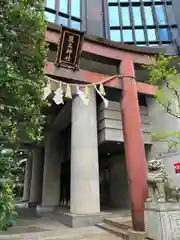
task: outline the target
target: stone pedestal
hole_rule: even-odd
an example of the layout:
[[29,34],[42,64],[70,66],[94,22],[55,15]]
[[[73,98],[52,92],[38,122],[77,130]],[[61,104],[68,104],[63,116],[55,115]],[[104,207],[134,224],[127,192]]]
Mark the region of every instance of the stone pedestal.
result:
[[98,223],[102,222],[105,218],[109,216],[109,215],[110,214],[101,212],[92,214],[73,214],[69,212],[64,212],[60,209],[59,211],[58,209],[56,210],[55,219],[57,220],[65,225],[70,226],[68,227],[74,228],[87,227],[94,226]]
[[128,236],[129,238],[127,239],[132,240],[145,240],[146,234],[145,232],[139,232],[132,229],[129,229],[128,232]]
[[180,238],[180,203],[158,203],[148,202],[150,203],[145,203],[145,228],[147,235],[147,237],[152,239],[155,240],[179,240]]

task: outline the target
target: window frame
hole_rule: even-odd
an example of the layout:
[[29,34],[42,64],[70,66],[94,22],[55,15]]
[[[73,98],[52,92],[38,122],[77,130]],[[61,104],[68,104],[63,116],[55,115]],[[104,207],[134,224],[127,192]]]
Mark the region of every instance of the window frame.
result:
[[[71,15],[71,1],[73,0],[67,0],[67,13],[62,13],[64,12],[59,11],[60,7],[60,1],[63,1],[61,0],[53,0],[55,1],[55,5],[54,9],[48,8],[47,5],[48,0],[47,0],[44,1],[45,15],[47,14],[45,13],[51,13],[55,15],[55,21],[50,23],[54,24],[61,25],[61,23],[59,23],[59,19],[57,18],[61,17],[67,19],[67,25],[64,26],[72,27],[71,26],[73,21],[79,24],[80,26],[80,28],[77,28],[75,29],[82,30],[84,29],[84,27],[82,23],[82,16],[84,15],[82,11],[82,9],[86,9],[82,7],[82,0],[78,0],[80,1],[80,17],[78,17]],[[52,0],[49,0],[50,1]]]
[[[104,13],[106,14],[105,25],[106,34],[106,38],[110,39],[110,31],[117,30],[119,30],[121,35],[121,41],[124,42],[123,39],[123,33],[122,35],[123,30],[127,29],[132,30],[133,34],[133,42],[128,42],[128,44],[134,44],[141,45],[145,44],[146,46],[154,44],[160,45],[172,43],[173,39],[173,29],[177,29],[177,25],[175,22],[174,24],[170,23],[170,21],[168,17],[167,8],[165,7],[172,6],[172,0],[163,0],[159,1],[153,0],[150,2],[146,2],[142,0],[138,2],[134,2],[129,0],[128,2],[126,1],[120,0],[109,3],[108,4],[108,0],[103,0],[104,4]],[[109,7],[110,7],[115,5],[118,9],[119,13],[119,19],[120,25],[118,26],[110,26],[109,15]],[[124,8],[122,7],[127,7],[129,8],[130,16],[131,26],[123,26],[122,21],[121,8]],[[155,24],[151,25],[146,24],[145,16],[145,12],[144,8],[149,5],[152,9],[152,15],[154,23]],[[165,24],[159,24],[158,21],[156,14],[156,6],[163,6],[163,10],[165,19],[166,20]],[[133,7],[140,7],[141,18],[142,24],[141,26],[136,24],[135,24],[134,20],[133,11]],[[145,40],[146,41],[140,42],[141,41],[136,41],[135,30],[138,29],[144,30]],[[148,29],[155,29],[156,35],[156,41],[149,41],[148,39],[148,35],[147,33]],[[160,29],[168,29],[168,33],[169,39],[167,40],[161,40],[160,35]]]

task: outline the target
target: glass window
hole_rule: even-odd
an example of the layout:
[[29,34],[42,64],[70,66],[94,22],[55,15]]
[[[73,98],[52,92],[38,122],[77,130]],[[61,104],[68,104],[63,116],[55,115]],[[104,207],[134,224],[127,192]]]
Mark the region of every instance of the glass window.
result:
[[120,42],[121,41],[120,30],[110,30],[110,39],[113,41]]
[[139,7],[133,7],[132,11],[133,11],[134,24],[136,25],[140,25],[141,27],[142,23],[141,10],[141,8]]
[[123,38],[124,42],[132,42],[133,41],[132,30],[123,30]]
[[79,30],[80,30],[80,22],[75,21],[71,20],[71,28],[73,28]]
[[145,41],[144,30],[142,29],[136,29],[135,32],[136,41]]
[[176,23],[175,20],[173,11],[172,6],[173,5],[167,5],[166,7],[167,13],[169,24],[171,24],[171,25]]
[[154,25],[153,15],[152,11],[152,7],[151,7],[147,6],[149,7],[144,7],[145,16],[146,24],[147,25]]
[[47,0],[46,3],[46,7],[51,9],[55,9],[55,0]]
[[63,17],[59,16],[57,18],[57,24],[61,25],[61,24],[65,26],[68,26],[68,18]]
[[164,8],[161,4],[160,7],[158,4],[156,7],[155,5],[156,16],[158,24],[161,25],[166,24],[166,20],[165,15]]
[[130,21],[130,17],[129,8],[127,7],[123,7],[121,8],[122,14],[122,18],[123,26],[130,26],[131,25]]
[[53,13],[52,13],[45,11],[45,16],[47,21],[50,22],[54,23],[55,21],[56,15]]
[[75,17],[80,18],[80,0],[71,0],[71,15]]
[[158,45],[156,44],[150,44],[149,47],[158,47]]
[[168,28],[161,28],[163,29],[159,29],[160,40],[163,41],[169,41],[169,33]]
[[155,29],[147,29],[148,41],[157,41],[156,33]]
[[[52,22],[53,22],[60,25],[61,24],[65,26],[69,26],[70,24],[70,27],[80,30],[81,24],[81,0],[46,0],[46,7],[49,8],[56,10],[56,8],[54,7],[58,6],[58,12],[53,13],[49,12],[48,13],[48,8],[45,12],[45,15],[47,19],[47,21]],[[71,9],[71,13],[70,14],[69,9]],[[69,8],[69,4],[70,2],[70,6]],[[71,17],[71,21],[69,21],[70,19]]]
[[138,47],[147,47],[147,45],[145,44],[137,44]]
[[59,11],[63,13],[68,14],[68,0],[59,0]]
[[109,9],[109,18],[110,26],[119,26],[119,20],[118,7],[116,6],[110,6]]

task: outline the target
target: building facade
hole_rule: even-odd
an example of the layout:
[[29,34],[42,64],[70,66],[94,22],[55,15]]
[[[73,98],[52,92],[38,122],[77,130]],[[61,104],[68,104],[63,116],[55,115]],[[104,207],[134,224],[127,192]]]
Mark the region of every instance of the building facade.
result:
[[[49,50],[47,62],[45,66],[45,72],[52,79],[75,83],[95,83],[101,80],[115,76],[105,84],[107,96],[110,104],[106,107],[93,88],[89,89],[90,99],[88,106],[84,105],[79,97],[75,93],[72,100],[66,99],[64,105],[57,105],[50,99],[52,103],[48,113],[48,127],[45,131],[45,142],[34,149],[33,158],[28,160],[26,168],[24,194],[23,199],[28,202],[30,206],[37,206],[37,210],[42,214],[55,210],[61,222],[73,227],[92,225],[101,220],[114,209],[131,211],[134,229],[140,231],[144,230],[144,202],[147,196],[146,171],[146,164],[149,158],[165,158],[165,165],[171,177],[178,182],[179,178],[173,171],[173,165],[179,157],[179,152],[168,155],[168,141],[154,142],[151,136],[152,132],[158,130],[176,130],[180,128],[180,122],[161,110],[154,99],[156,86],[145,83],[148,77],[147,71],[142,68],[143,64],[150,64],[149,56],[153,56],[159,51],[155,48],[133,46],[132,42],[144,45],[172,43],[173,30],[177,31],[177,24],[163,23],[156,20],[151,27],[147,24],[137,28],[135,21],[145,21],[145,11],[160,12],[161,7],[167,11],[172,8],[172,1],[108,1],[100,1],[97,7],[97,1],[80,1],[85,5],[77,8],[78,1],[68,1],[68,5],[64,5],[64,1],[50,1],[46,0],[46,12],[49,22],[45,37],[49,45]],[[59,68],[54,65],[60,33],[60,26],[56,24],[64,21],[68,26],[86,31],[81,57],[79,71],[74,72],[66,68]],[[127,23],[131,20],[131,24],[126,26],[121,24],[117,25],[111,20],[103,19],[106,14],[110,17],[111,8],[120,13],[129,11],[130,15],[125,14]],[[124,40],[129,34],[121,39],[127,43],[118,43],[110,40],[114,34],[110,31],[114,31],[121,36],[127,31],[131,31],[133,36],[129,42]],[[143,31],[145,37],[143,41],[137,41],[136,30]],[[133,12],[141,11],[142,17],[132,20]],[[161,29],[168,28],[168,36],[172,37],[165,40],[160,38],[167,35],[166,31],[161,35]],[[152,30],[157,33],[155,40],[149,39],[147,35],[153,36]],[[52,90],[57,89],[57,84],[51,83]],[[122,19],[123,15],[118,15],[118,19]],[[148,14],[149,19],[153,17]]]
[[76,0],[55,0],[51,1],[46,0],[45,6],[46,8],[46,15],[49,22],[61,24],[87,32],[87,33],[102,37],[113,41],[122,42],[130,44],[135,44],[141,46],[155,46],[171,44],[175,44],[178,42],[180,26],[180,22],[178,10],[179,4],[178,0],[100,0],[96,1],[94,0],[90,1],[86,0],[84,1]]

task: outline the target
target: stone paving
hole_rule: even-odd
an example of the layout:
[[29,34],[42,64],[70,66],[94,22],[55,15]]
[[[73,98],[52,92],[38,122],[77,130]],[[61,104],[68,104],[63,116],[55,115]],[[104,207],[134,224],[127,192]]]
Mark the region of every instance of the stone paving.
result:
[[29,240],[121,240],[121,238],[116,236],[112,235],[105,231],[96,227],[92,227],[73,229],[70,228],[50,218],[44,217],[38,217],[33,209],[20,209],[20,216],[15,226],[14,226],[4,233],[0,233],[0,240],[20,240],[24,239]]

